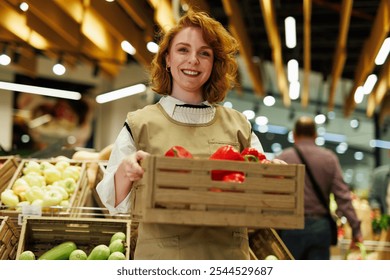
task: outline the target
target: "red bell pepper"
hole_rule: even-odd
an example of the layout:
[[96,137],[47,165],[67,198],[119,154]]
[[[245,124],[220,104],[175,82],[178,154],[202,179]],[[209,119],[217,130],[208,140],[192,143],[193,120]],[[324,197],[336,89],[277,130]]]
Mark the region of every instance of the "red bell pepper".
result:
[[266,159],[266,156],[262,153],[257,150],[257,149],[250,147],[246,147],[241,153],[241,154],[245,159],[245,160],[249,161],[260,162],[265,159]]
[[166,157],[171,157],[188,158],[193,158],[193,156],[188,150],[181,146],[172,146],[165,154]]
[[227,182],[231,182],[240,183],[244,182],[245,178],[245,177],[242,173],[234,172],[236,173],[232,173],[225,175],[222,180],[222,181]]
[[[230,145],[224,145],[219,148],[211,155],[209,159],[214,160],[230,160],[241,161],[245,161],[244,157],[232,146]],[[225,175],[228,175],[232,173],[238,173],[244,175],[244,173],[242,172],[223,170],[212,170],[211,173],[212,180],[222,181]]]

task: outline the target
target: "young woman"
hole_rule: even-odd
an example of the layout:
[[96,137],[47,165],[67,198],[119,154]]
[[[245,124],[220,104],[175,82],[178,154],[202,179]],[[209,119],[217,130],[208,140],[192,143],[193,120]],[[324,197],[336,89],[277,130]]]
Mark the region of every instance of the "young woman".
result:
[[[194,154],[210,155],[220,146],[230,144],[240,151],[249,146],[263,150],[258,138],[252,132],[251,127],[245,116],[238,111],[221,106],[216,103],[223,101],[235,78],[237,67],[235,56],[238,50],[236,41],[221,24],[204,13],[197,13],[190,11],[180,19],[177,25],[167,32],[160,43],[160,48],[153,61],[151,71],[151,84],[154,91],[163,96],[157,104],[149,105],[137,111],[128,113],[125,125],[114,144],[105,176],[96,188],[101,199],[111,213],[128,213],[131,201],[130,197],[131,191],[144,173],[138,162],[151,154],[162,155],[174,145],[181,145]],[[135,259],[249,259],[247,228],[189,226],[139,223]]]

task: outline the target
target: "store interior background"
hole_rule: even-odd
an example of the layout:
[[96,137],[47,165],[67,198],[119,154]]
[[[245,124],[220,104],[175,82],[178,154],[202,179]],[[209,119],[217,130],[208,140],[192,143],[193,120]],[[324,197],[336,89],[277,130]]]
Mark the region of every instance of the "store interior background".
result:
[[[292,101],[288,108],[284,105],[277,86],[274,64],[268,60],[261,64],[265,89],[277,99],[274,106],[268,107],[263,104],[263,97],[256,96],[253,91],[254,86],[249,76],[246,64],[243,58],[239,56],[241,90],[233,89],[228,95],[226,100],[232,103],[234,108],[242,112],[246,110],[255,110],[256,116],[266,116],[269,120],[267,132],[256,131],[268,156],[272,157],[283,149],[292,145],[289,136],[295,120],[300,115],[314,115],[320,111],[328,116],[328,121],[322,127],[320,132],[325,139],[324,146],[330,148],[336,152],[340,160],[346,181],[354,191],[365,197],[370,186],[372,170],[378,165],[390,164],[389,142],[390,138],[390,125],[378,127],[375,117],[366,117],[367,98],[357,105],[352,114],[346,117],[343,110],[344,102],[353,84],[352,80],[343,79],[338,83],[335,99],[335,106],[331,113],[327,111],[327,101],[329,89],[329,80],[323,78],[323,74],[312,71],[310,77],[309,104],[305,108],[301,105],[299,99]],[[37,61],[36,78],[45,79],[72,84],[76,84],[80,87],[88,88],[88,95],[91,100],[91,119],[90,128],[84,128],[80,131],[91,134],[85,146],[77,146],[68,143],[70,135],[61,135],[60,130],[53,132],[51,141],[47,140],[51,145],[57,140],[63,142],[68,149],[75,149],[100,150],[114,142],[117,135],[123,125],[127,112],[141,108],[158,100],[158,96],[149,89],[137,95],[102,104],[95,103],[94,97],[102,93],[141,83],[147,84],[148,80],[147,70],[133,59],[124,64],[117,75],[113,78],[108,78],[101,74],[95,75],[93,65],[84,63],[77,63],[72,67],[68,67],[67,72],[61,76],[54,75],[51,68],[57,59],[41,55]],[[25,157],[33,155],[45,155],[44,151],[14,150],[14,121],[15,115],[20,113],[15,107],[15,98],[16,92],[0,89],[0,144],[5,155],[8,151],[14,154],[20,153]],[[15,66],[0,66],[0,81],[9,82],[15,82],[16,76],[20,73]],[[369,143],[378,136],[378,128],[380,132],[380,140],[387,141],[387,148],[375,148]],[[56,146],[46,154],[55,155],[66,151]],[[351,128],[351,120],[359,120],[359,127]],[[254,129],[263,131],[254,124]],[[39,96],[32,95],[33,100]],[[389,115],[385,121],[389,123]]]

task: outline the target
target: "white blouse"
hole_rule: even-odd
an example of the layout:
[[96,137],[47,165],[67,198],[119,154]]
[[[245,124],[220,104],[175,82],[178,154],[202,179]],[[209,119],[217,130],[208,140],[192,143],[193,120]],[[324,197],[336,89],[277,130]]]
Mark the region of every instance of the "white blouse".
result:
[[[114,175],[123,158],[135,152],[136,152],[135,143],[126,127],[123,127],[115,140],[103,179],[98,184],[96,189],[102,202],[112,215],[120,213],[129,213],[131,205],[130,204],[130,192],[127,196],[120,204],[115,207],[115,190]],[[176,105],[183,105],[185,103],[170,96],[164,96],[159,101],[159,102],[168,115],[177,121],[185,123],[207,123],[213,119],[216,111],[215,107],[210,105],[207,101],[202,103],[210,107],[202,108],[182,107]],[[262,152],[264,152],[262,146],[256,134],[252,132],[251,142],[251,146]]]

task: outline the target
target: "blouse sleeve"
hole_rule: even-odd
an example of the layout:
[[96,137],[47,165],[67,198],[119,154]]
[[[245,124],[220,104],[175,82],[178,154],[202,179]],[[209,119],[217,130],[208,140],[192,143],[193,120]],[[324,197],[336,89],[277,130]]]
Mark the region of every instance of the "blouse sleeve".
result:
[[110,214],[125,213],[129,213],[131,204],[130,203],[130,192],[126,197],[120,204],[115,207],[115,185],[114,176],[120,163],[126,156],[136,152],[135,144],[134,141],[126,127],[123,127],[114,143],[113,147],[103,179],[99,182],[96,188],[98,194],[101,200],[105,207],[109,210]]

